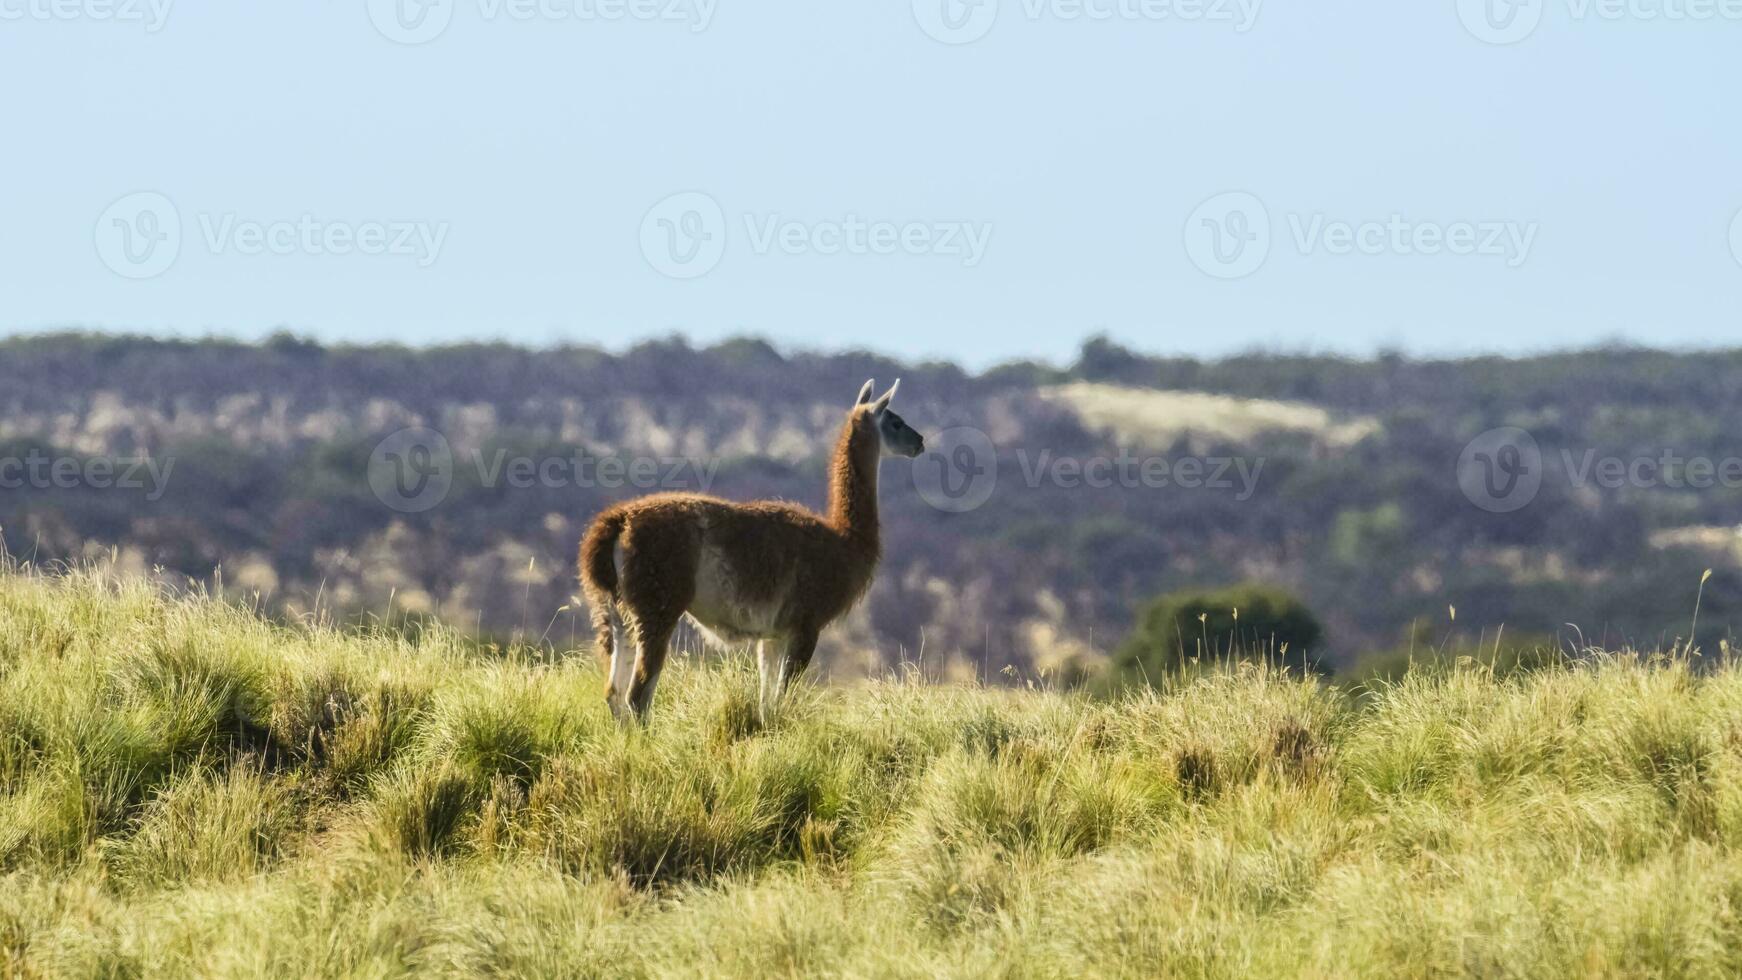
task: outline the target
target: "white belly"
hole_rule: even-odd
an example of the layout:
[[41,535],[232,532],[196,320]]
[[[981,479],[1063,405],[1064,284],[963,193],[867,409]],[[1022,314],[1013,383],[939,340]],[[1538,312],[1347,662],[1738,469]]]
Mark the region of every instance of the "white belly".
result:
[[689,617],[716,639],[729,644],[742,643],[778,635],[783,603],[778,598],[786,589],[776,589],[777,598],[771,601],[755,602],[745,599],[735,586],[734,578],[723,556],[717,550],[704,547],[697,573],[695,596],[688,609]]

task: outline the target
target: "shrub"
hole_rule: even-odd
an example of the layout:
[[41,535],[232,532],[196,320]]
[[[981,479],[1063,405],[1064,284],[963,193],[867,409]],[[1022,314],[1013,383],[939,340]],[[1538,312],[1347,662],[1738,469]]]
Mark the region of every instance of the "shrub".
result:
[[1302,602],[1276,587],[1250,584],[1215,591],[1170,593],[1153,600],[1141,612],[1133,632],[1114,654],[1114,667],[1126,679],[1141,678],[1153,683],[1195,664],[1229,660],[1265,660],[1278,664],[1304,664],[1318,670],[1316,655],[1323,633],[1320,622]]
[[438,857],[451,851],[457,831],[473,813],[480,796],[476,785],[451,765],[433,767],[400,767],[377,778],[373,801],[370,805],[370,825],[379,844],[389,851],[398,851],[414,858]]
[[297,809],[289,789],[244,765],[230,768],[227,772],[194,771],[160,788],[129,835],[115,839],[109,848],[110,865],[120,879],[138,886],[172,887],[191,882],[242,878],[268,868],[281,856],[284,844],[297,825]]

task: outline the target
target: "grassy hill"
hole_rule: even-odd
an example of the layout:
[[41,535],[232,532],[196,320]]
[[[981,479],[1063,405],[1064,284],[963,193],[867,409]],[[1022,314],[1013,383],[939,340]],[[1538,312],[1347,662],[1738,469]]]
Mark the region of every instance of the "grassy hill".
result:
[[584,976],[1731,976],[1742,960],[1742,668],[1592,653],[1582,662],[1503,678],[1470,663],[1362,693],[1250,668],[1102,701],[1081,694],[883,682],[853,689],[804,689],[774,730],[757,730],[750,672],[739,664],[678,663],[667,675],[650,732],[618,731],[601,705],[599,672],[584,653],[489,649],[440,629],[352,631],[276,626],[235,605],[85,573],[57,577],[16,569],[0,576],[0,974],[31,976],[577,975]]

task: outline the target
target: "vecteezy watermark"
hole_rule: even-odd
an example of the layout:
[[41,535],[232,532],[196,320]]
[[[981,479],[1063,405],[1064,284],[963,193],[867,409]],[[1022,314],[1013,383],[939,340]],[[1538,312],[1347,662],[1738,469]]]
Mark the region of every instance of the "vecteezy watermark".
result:
[[640,228],[640,247],[645,258],[654,269],[671,278],[690,279],[704,275],[718,265],[726,248],[726,221],[724,213],[717,201],[709,195],[697,190],[670,195],[656,204],[644,215]]
[[454,476],[454,459],[450,444],[442,433],[426,427],[411,427],[391,433],[374,447],[367,465],[367,480],[377,499],[390,508],[403,513],[418,513],[429,510],[444,501],[451,489]]
[[118,275],[132,279],[148,279],[161,275],[173,265],[180,253],[182,238],[181,220],[178,210],[168,198],[155,192],[136,192],[119,198],[99,215],[94,232],[97,254],[105,266]]
[[72,490],[79,489],[141,491],[147,501],[156,502],[166,493],[175,457],[132,456],[128,457],[89,457],[57,456],[34,448],[20,456],[0,456],[0,491],[32,490]]
[[[838,218],[809,221],[789,219],[776,212],[742,213],[743,239],[751,253],[762,256],[778,253],[791,256],[921,256],[955,260],[967,269],[978,266],[986,254],[993,228],[989,222],[867,219],[851,211]],[[730,235],[727,213],[711,195],[688,190],[666,197],[644,213],[639,232],[640,247],[647,262],[658,272],[674,279],[694,279],[711,271],[724,257]]]
[[1467,499],[1480,508],[1495,513],[1509,513],[1525,507],[1536,498],[1547,477],[1556,476],[1573,489],[1611,491],[1630,489],[1706,490],[1715,488],[1742,489],[1742,455],[1717,458],[1701,455],[1684,455],[1673,449],[1627,455],[1601,454],[1595,448],[1562,448],[1552,457],[1545,456],[1533,434],[1517,427],[1503,427],[1482,433],[1465,446],[1457,462],[1457,480]]
[[471,484],[484,489],[583,489],[684,490],[709,491],[716,477],[721,460],[707,457],[654,456],[617,457],[580,454],[532,456],[512,453],[504,449],[473,449],[457,459],[444,434],[424,426],[395,431],[377,444],[369,459],[367,478],[372,491],[383,504],[402,513],[420,513],[440,505],[451,492],[457,476],[468,475]]
[[326,220],[306,214],[294,219],[264,221],[239,217],[231,211],[222,214],[200,213],[198,220],[202,241],[213,255],[232,253],[245,256],[278,255],[395,257],[412,259],[421,269],[433,265],[439,258],[450,228],[447,222],[364,220],[360,221]]
[[[1022,16],[1030,22],[1125,22],[1205,23],[1231,25],[1238,34],[1252,30],[1264,0],[1018,0],[1014,3],[1004,0],[1013,9],[1019,8]],[[999,16],[1000,0],[911,0],[915,21],[926,34],[941,42],[954,45],[970,43],[988,35]]]
[[160,32],[167,22],[174,0],[0,0],[0,22],[31,20],[36,21],[77,21],[108,22],[142,26],[147,34]]
[[1534,500],[1542,485],[1544,465],[1539,445],[1529,432],[1514,426],[1487,430],[1469,442],[1461,452],[1456,465],[1456,479],[1466,498],[1481,509],[1494,513],[1508,513],[1521,509]]
[[[1234,491],[1234,499],[1243,503],[1255,495],[1265,462],[1264,457],[1200,456],[1144,456],[1127,449],[1114,456],[1055,455],[1050,449],[1015,451],[1016,475],[1028,490],[1050,487],[1069,490],[1189,490]],[[999,451],[986,433],[971,427],[956,427],[939,432],[930,442],[929,450],[913,462],[912,478],[919,494],[932,508],[951,513],[965,513],[978,509],[991,499],[999,480]]]
[[[1567,19],[1576,23],[1592,20],[1654,22],[1681,22],[1742,21],[1742,0],[1563,0]],[[1551,5],[1550,0],[1457,0],[1458,17],[1467,31],[1478,40],[1495,45],[1515,44],[1531,36],[1541,25]]]
[[1574,488],[1595,487],[1606,490],[1662,488],[1676,490],[1737,489],[1742,487],[1742,457],[1730,456],[1717,459],[1705,456],[1683,456],[1672,449],[1663,449],[1655,454],[1615,455],[1599,456],[1595,449],[1586,449],[1579,453],[1564,448],[1560,452],[1563,469]]
[[[1499,260],[1508,268],[1518,268],[1527,261],[1541,227],[1535,222],[1496,220],[1438,222],[1411,220],[1396,212],[1382,219],[1340,220],[1319,212],[1287,212],[1283,240],[1303,256],[1449,256]],[[1247,192],[1226,192],[1209,198],[1190,213],[1184,227],[1185,252],[1192,263],[1208,276],[1235,280],[1253,274],[1267,261],[1276,238],[1270,213],[1262,200]]]
[[925,33],[937,41],[954,45],[970,43],[986,36],[995,24],[998,13],[998,0],[912,0],[912,9],[916,22]]
[[1031,456],[1026,450],[1017,450],[1015,455],[1025,483],[1031,489],[1046,485],[1067,489],[1132,489],[1235,490],[1235,501],[1246,502],[1256,493],[1259,478],[1266,461],[1264,457],[1204,456],[1140,456],[1123,449],[1118,456],[1054,456],[1048,449]]
[[990,498],[997,485],[997,450],[990,438],[981,430],[966,426],[949,428],[935,434],[929,441],[929,450],[913,462],[912,475],[915,487],[923,500],[936,509],[948,513],[965,513],[979,508]]
[[1268,257],[1271,246],[1271,225],[1268,210],[1256,196],[1243,192],[1226,192],[1212,197],[1198,206],[1188,217],[1184,231],[1184,241],[1188,257],[1200,270],[1213,277],[1225,279],[1239,279],[1256,272]]
[[369,18],[378,32],[388,40],[407,45],[421,44],[435,39],[445,32],[452,20],[457,0],[368,0],[367,7]]
[[1457,0],[1457,13],[1465,28],[1475,37],[1490,44],[1503,45],[1517,43],[1532,34],[1540,24],[1547,0]]
[[[197,240],[211,255],[379,257],[404,258],[425,269],[437,262],[450,230],[447,222],[360,220],[329,220],[306,214],[293,219],[260,220],[240,217],[234,212],[199,212],[196,216]],[[147,279],[162,275],[177,261],[184,244],[184,225],[179,209],[165,196],[154,192],[140,192],[124,196],[102,211],[94,229],[97,252],[103,264],[118,275],[132,279]]]
[[[474,8],[478,20],[487,24],[501,21],[593,24],[632,21],[681,25],[698,34],[712,24],[718,0],[474,0],[466,5]],[[441,36],[451,25],[461,0],[366,0],[370,19],[379,34],[396,43],[411,45],[424,44]]]

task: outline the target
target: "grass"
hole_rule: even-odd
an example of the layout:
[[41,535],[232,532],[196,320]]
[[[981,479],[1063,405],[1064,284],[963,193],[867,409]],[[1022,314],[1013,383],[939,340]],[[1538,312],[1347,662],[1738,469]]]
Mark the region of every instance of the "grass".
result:
[[1501,675],[1466,662],[1355,693],[1265,669],[1233,670],[1099,701],[1080,694],[883,683],[851,690],[802,689],[776,728],[759,731],[747,665],[678,663],[667,674],[650,732],[622,732],[608,719],[590,658],[490,652],[435,628],[411,636],[275,626],[221,602],[93,576],[0,575],[0,975],[43,976],[1156,976],[1736,976],[1742,959],[1742,669],[1598,654],[1576,665]]

